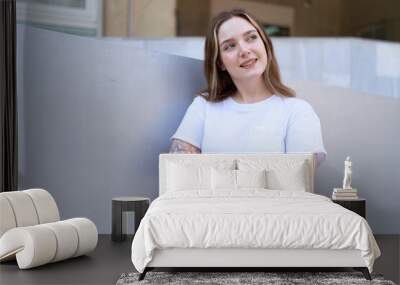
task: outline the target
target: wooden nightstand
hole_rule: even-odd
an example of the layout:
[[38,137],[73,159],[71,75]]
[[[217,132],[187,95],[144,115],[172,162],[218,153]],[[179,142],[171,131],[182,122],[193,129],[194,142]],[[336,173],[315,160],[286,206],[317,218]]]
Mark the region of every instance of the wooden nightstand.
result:
[[359,198],[359,199],[348,200],[344,200],[332,199],[333,202],[338,204],[347,209],[352,211],[356,213],[364,218],[366,218],[366,199]]

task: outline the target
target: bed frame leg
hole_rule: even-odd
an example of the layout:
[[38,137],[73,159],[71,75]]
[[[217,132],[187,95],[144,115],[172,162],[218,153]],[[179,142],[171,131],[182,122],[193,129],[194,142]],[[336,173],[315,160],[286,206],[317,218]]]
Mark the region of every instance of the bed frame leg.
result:
[[366,280],[372,280],[371,276],[367,267],[357,267],[353,269],[356,269],[354,270],[360,271],[362,272]]
[[146,274],[148,270],[148,268],[146,267],[143,272],[139,274],[138,281],[140,281],[144,279]]

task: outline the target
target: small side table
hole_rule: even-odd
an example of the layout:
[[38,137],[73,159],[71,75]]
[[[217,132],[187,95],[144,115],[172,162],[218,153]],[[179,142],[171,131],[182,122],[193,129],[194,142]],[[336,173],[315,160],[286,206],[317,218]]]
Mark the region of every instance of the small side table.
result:
[[333,202],[338,204],[347,209],[352,211],[356,213],[364,218],[366,218],[366,199],[359,198],[359,199],[346,200],[342,199],[343,200],[336,199],[332,199]]
[[122,223],[122,216],[124,212],[135,211],[135,233],[150,204],[150,199],[146,197],[137,197],[129,196],[127,197],[116,197],[112,199],[112,241],[122,241],[126,239],[126,234],[123,234],[122,231],[123,226]]

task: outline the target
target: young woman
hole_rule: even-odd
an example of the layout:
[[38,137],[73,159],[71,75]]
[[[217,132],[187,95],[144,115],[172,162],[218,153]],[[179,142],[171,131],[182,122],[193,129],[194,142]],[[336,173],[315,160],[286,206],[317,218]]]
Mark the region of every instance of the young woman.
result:
[[212,20],[205,40],[205,74],[208,86],[193,102],[189,107],[178,129],[172,137],[171,153],[180,153],[277,152],[281,153],[298,152],[313,152],[317,154],[318,164],[325,158],[326,152],[323,145],[320,122],[312,107],[305,101],[294,97],[296,93],[281,82],[278,64],[275,57],[271,40],[265,33],[256,20],[243,10],[233,10],[228,12],[222,12]]

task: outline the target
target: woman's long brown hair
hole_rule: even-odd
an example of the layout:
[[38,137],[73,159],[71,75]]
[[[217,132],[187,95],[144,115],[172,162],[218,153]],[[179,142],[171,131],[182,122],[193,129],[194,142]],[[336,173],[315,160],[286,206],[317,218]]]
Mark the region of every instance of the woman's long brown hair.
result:
[[223,100],[233,95],[237,89],[228,72],[221,69],[218,64],[219,59],[219,51],[218,34],[220,26],[226,21],[234,17],[239,17],[245,19],[256,28],[265,46],[267,55],[267,64],[265,72],[263,74],[264,82],[271,93],[278,94],[288,97],[294,97],[295,93],[292,89],[284,85],[281,81],[279,67],[276,60],[271,40],[261,27],[259,23],[245,11],[240,9],[235,9],[230,11],[220,13],[212,19],[207,32],[205,43],[205,57],[204,64],[205,76],[207,81],[208,87],[201,91],[200,95],[204,97],[207,101],[218,102]]

